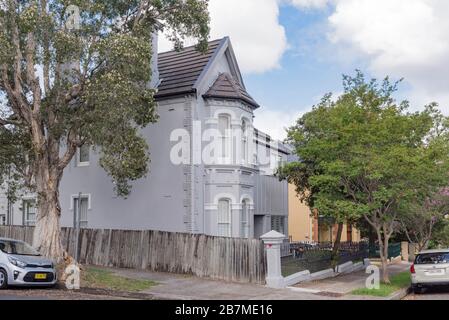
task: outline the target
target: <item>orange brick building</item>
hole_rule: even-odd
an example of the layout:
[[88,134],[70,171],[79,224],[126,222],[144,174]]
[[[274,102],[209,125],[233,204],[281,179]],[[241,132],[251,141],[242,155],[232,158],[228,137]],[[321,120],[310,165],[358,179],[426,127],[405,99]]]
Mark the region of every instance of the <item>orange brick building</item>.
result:
[[[290,184],[288,190],[288,208],[289,212],[288,223],[289,237],[291,241],[332,242],[336,240],[338,225],[330,225],[324,218],[320,218],[317,212],[313,214],[308,206],[301,201],[298,197],[295,190],[295,186]],[[341,241],[349,241],[358,242],[361,240],[360,231],[350,225],[344,224]]]

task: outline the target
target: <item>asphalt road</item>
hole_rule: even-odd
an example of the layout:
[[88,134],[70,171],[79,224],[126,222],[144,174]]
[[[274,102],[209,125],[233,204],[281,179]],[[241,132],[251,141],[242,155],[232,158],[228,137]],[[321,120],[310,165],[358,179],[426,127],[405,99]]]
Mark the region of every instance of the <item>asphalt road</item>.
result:
[[405,300],[449,300],[449,286],[444,286],[446,287],[439,287],[426,289],[422,294],[411,294],[404,299]]
[[121,300],[121,298],[107,296],[87,294],[75,291],[71,291],[52,289],[25,289],[15,288],[17,289],[4,290],[0,290],[0,300]]

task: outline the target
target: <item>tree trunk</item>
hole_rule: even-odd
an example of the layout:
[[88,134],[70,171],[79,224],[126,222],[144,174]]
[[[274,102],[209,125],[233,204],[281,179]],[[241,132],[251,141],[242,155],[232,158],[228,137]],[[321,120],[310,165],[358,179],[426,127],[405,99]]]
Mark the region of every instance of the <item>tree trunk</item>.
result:
[[331,263],[333,268],[335,268],[337,265],[339,261],[339,251],[341,242],[341,238],[343,229],[343,223],[339,223],[338,226],[336,238],[333,247],[333,249],[331,257]]
[[388,284],[390,284],[391,283],[389,278],[388,267],[388,259],[389,251],[388,253],[389,245],[389,238],[384,233],[384,237],[383,242],[384,240],[383,249],[382,268],[382,279],[383,283]]
[[382,282],[386,284],[390,284],[391,283],[389,278],[388,267],[388,238],[384,238],[380,229],[376,231],[378,236],[379,248],[379,252],[381,261],[382,275]]
[[420,252],[426,249],[427,249],[429,241],[427,240],[421,240],[423,241],[419,241],[418,244],[418,252]]
[[369,239],[369,257],[375,257],[376,255],[376,235],[373,229],[370,225],[368,225]]
[[35,230],[33,236],[33,246],[44,256],[52,259],[58,264],[63,262],[64,256],[64,251],[61,240],[60,220],[61,210],[59,200],[59,184],[61,176],[57,173],[51,170],[39,169],[36,177],[36,181],[38,197],[38,209]]

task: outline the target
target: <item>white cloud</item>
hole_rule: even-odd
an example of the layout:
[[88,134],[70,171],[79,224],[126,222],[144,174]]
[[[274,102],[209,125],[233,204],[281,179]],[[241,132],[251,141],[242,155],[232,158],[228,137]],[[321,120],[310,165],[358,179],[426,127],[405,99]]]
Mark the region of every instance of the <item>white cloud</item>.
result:
[[295,6],[300,8],[313,9],[318,9],[326,7],[329,4],[330,0],[288,0],[288,2]]
[[[243,73],[262,73],[279,67],[282,56],[288,47],[287,40],[284,28],[279,22],[279,0],[211,0],[209,6],[211,18],[211,39],[221,38],[225,36],[230,36],[240,67]],[[159,43],[159,51],[163,51],[170,50],[173,46],[162,36]]]
[[334,44],[356,53],[368,61],[369,69],[377,76],[383,76],[387,74],[398,78],[403,76],[411,87],[410,94],[413,103],[422,103],[440,99],[442,103],[449,105],[448,85],[449,81],[449,20],[447,16],[449,9],[449,0],[335,0],[335,10],[329,18],[329,38]]
[[302,116],[304,112],[290,110],[284,111],[277,111],[263,107],[255,112],[254,127],[269,135],[274,139],[283,141],[287,136],[286,129],[294,125],[297,119]]

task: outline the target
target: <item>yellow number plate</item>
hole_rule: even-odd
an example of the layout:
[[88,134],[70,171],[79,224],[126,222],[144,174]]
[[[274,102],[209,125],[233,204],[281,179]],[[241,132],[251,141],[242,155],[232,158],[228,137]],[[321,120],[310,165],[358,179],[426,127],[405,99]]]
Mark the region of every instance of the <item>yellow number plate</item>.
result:
[[39,280],[43,280],[47,278],[47,275],[45,274],[35,274],[35,279]]

